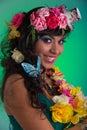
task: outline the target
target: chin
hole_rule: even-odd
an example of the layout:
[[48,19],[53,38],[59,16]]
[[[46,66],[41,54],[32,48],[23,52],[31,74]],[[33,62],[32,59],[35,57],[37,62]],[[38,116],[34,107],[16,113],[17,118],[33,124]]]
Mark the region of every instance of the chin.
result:
[[46,69],[48,69],[52,68],[53,64],[43,64],[42,67]]

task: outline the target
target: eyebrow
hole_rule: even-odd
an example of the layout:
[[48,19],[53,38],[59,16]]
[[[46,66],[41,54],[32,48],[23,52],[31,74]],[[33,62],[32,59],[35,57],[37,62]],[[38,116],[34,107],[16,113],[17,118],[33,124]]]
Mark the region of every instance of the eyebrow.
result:
[[[53,39],[55,39],[54,36],[50,35],[46,35],[52,38]],[[58,40],[60,41],[62,40],[65,39],[65,36],[61,38]]]
[[[44,35],[41,37],[48,37],[54,39],[55,39],[53,35]],[[65,40],[65,36],[61,38],[60,37],[59,41],[63,40],[64,38]]]
[[44,35],[49,37],[53,39],[55,38],[51,35]]
[[60,41],[65,39],[66,38],[64,37],[59,40]]

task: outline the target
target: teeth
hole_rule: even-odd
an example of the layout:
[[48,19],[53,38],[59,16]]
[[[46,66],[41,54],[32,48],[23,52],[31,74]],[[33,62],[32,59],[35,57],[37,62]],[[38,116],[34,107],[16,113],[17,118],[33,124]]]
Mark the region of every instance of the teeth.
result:
[[50,60],[54,60],[54,58],[51,58],[49,57]]
[[52,57],[48,57],[49,62],[50,61],[54,61],[56,59]]

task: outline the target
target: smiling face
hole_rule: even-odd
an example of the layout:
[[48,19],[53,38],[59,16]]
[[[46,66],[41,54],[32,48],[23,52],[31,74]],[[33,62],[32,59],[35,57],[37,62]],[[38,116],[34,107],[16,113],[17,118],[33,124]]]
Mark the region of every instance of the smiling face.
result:
[[41,56],[40,57],[41,61],[41,65],[46,69],[47,69],[51,68],[56,60],[63,51],[63,48],[64,36],[53,36],[43,35],[45,36],[41,36],[37,42],[35,47],[34,50],[35,55]]

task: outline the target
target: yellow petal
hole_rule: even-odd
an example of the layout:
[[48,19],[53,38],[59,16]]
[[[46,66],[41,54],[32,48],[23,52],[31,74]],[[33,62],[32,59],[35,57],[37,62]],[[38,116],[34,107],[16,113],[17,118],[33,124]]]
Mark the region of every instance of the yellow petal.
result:
[[20,37],[20,32],[16,30],[13,31],[13,30],[9,33],[8,37],[9,39],[13,39],[17,37]]
[[54,106],[50,107],[50,109],[52,112],[52,118],[54,122],[67,123],[69,123],[70,122],[73,115],[73,109],[71,105],[61,104],[55,104]]
[[77,124],[79,121],[79,115],[77,114],[73,116],[71,120],[71,121],[73,124]]
[[6,25],[12,30],[16,30],[17,28],[17,27],[7,22],[6,21]]

